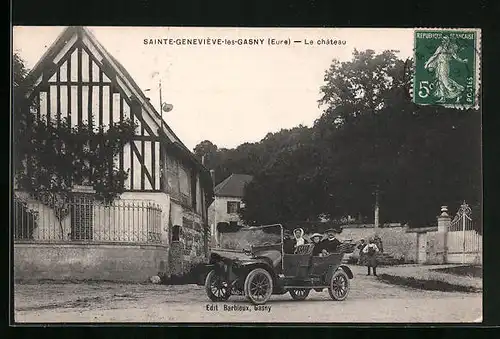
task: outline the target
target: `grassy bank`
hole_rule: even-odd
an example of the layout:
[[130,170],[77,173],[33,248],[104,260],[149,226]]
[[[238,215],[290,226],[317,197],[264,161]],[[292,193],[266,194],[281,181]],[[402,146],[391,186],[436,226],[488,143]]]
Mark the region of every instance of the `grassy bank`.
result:
[[475,276],[472,275],[471,270],[458,267],[433,268],[432,266],[417,266],[413,267],[405,267],[386,269],[379,273],[378,279],[386,283],[425,290],[431,290],[447,292],[464,292],[473,293],[482,291],[482,278],[478,276],[477,270],[474,270]]
[[418,279],[411,277],[405,277],[397,276],[386,274],[379,274],[378,279],[390,284],[403,286],[425,290],[439,291],[448,292],[456,292],[477,293],[483,290],[472,286],[452,284],[444,281],[436,280],[432,280]]

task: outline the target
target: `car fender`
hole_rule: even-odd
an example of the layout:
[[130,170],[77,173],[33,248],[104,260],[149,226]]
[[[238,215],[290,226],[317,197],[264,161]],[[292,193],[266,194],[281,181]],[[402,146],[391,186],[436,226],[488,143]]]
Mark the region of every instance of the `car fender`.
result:
[[195,277],[197,282],[197,285],[204,285],[206,277],[210,271],[215,269],[215,265],[213,264],[203,264],[199,269]]
[[348,266],[341,264],[343,265],[335,266],[331,266],[328,271],[326,275],[326,282],[330,282],[331,279],[334,273],[339,270],[343,270],[345,272],[349,279],[353,279],[353,274],[351,270]]
[[351,269],[346,265],[343,265],[343,264],[338,267],[343,270],[347,275],[349,279],[353,279],[354,276]]
[[247,274],[252,270],[256,268],[262,268],[267,270],[271,275],[275,282],[277,277],[272,266],[267,260],[263,258],[259,258],[259,259],[240,263],[241,267],[245,267],[245,274]]

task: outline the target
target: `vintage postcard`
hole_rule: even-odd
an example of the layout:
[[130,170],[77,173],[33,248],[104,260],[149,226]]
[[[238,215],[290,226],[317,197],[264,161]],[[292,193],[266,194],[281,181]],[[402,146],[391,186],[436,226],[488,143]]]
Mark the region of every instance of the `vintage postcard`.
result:
[[15,323],[253,323],[482,323],[481,30],[472,28],[326,28],[50,27],[18,26],[13,28],[12,73],[13,176],[12,180],[13,304]]

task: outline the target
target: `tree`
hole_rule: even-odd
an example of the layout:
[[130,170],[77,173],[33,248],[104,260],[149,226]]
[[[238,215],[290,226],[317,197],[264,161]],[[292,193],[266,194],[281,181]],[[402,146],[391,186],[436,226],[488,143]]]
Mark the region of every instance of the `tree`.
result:
[[207,140],[200,142],[194,149],[194,153],[201,162],[202,155],[205,155],[205,166],[215,171],[215,183],[216,185],[234,173],[256,175],[275,161],[277,154],[285,149],[291,151],[297,147],[306,140],[310,139],[310,128],[300,125],[291,129],[283,129],[274,133],[268,133],[264,139],[254,143],[244,143],[233,149],[219,148],[211,142]]
[[324,96],[319,102],[327,106],[324,113],[315,125],[317,142],[323,153],[319,167],[322,173],[319,179],[331,184],[331,193],[336,201],[326,213],[335,216],[360,212],[366,215],[373,215],[374,191],[381,190],[381,217],[387,221],[408,221],[411,225],[419,226],[435,222],[436,209],[445,202],[452,205],[465,198],[477,201],[480,190],[480,115],[472,109],[466,112],[435,106],[418,106],[412,103],[408,94],[410,62],[399,61],[393,52],[387,51],[377,55],[372,51],[360,52],[355,51],[352,61],[340,64],[335,61],[325,76],[326,85],[320,88]]
[[205,140],[196,145],[193,151],[196,157],[200,162],[203,160],[207,168],[211,168],[216,162],[217,153],[218,151],[218,147],[210,141],[209,140]]
[[325,84],[320,90],[323,95],[319,103],[325,106],[324,112],[311,129],[302,129],[300,138],[291,137],[293,129],[284,135],[270,135],[260,142],[273,150],[262,154],[272,155],[272,159],[266,158],[262,167],[246,190],[245,207],[241,215],[248,223],[265,223],[289,220],[313,220],[321,215],[337,221],[348,215],[364,215],[373,221],[374,191],[380,191],[381,220],[407,222],[412,226],[424,226],[434,222],[439,206],[445,204],[456,209],[464,198],[472,204],[480,202],[481,182],[480,154],[481,126],[480,114],[475,110],[463,111],[435,106],[419,106],[412,103],[408,90],[411,85],[411,60],[399,60],[392,50],[377,54],[369,50],[364,52],[354,51],[352,61],[341,63],[334,61],[325,74]]

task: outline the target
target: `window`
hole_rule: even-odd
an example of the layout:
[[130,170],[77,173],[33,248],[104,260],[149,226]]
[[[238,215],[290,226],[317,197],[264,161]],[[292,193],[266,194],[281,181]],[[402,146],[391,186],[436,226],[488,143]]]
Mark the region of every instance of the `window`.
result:
[[240,208],[240,202],[234,201],[230,201],[228,202],[227,203],[227,213],[230,214],[235,214],[239,212]]
[[181,226],[175,225],[172,229],[172,241],[180,241]]
[[72,202],[71,207],[71,240],[93,240],[93,197],[89,195],[75,195]]

